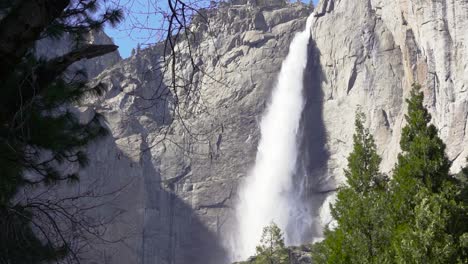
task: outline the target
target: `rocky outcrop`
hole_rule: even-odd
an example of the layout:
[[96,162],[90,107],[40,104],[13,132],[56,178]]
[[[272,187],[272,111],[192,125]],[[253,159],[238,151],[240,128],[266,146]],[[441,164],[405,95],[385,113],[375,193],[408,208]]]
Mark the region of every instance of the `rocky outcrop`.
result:
[[[73,49],[75,43],[70,34],[66,33],[58,39],[50,38],[40,39],[35,46],[35,52],[37,57],[54,58],[65,54]],[[78,70],[85,70],[87,78],[91,79],[95,77],[105,69],[115,64],[121,60],[121,58],[117,50],[108,54],[92,59],[85,59],[75,63],[70,67],[68,71],[71,72]],[[102,31],[92,31],[84,36],[86,44],[114,44],[111,38]]]
[[[236,0],[212,10],[204,10],[193,21],[190,51],[185,41],[177,47],[181,54],[174,69],[178,86],[191,88],[179,90],[171,84],[171,73],[167,71],[163,45],[158,45],[144,50],[104,71],[96,80],[107,84],[108,92],[100,98],[91,98],[80,108],[83,120],[97,112],[105,116],[112,135],[89,148],[91,163],[83,174],[82,187],[92,184],[107,192],[123,187],[109,204],[99,209],[98,214],[120,213],[109,227],[109,239],[118,239],[118,243],[95,247],[91,254],[96,263],[224,263],[234,219],[233,209],[239,181],[246,176],[254,161],[259,134],[258,124],[292,37],[304,27],[306,17],[313,11],[310,6],[271,0]],[[315,10],[305,82],[306,103],[301,123],[299,168],[308,176],[306,198],[317,209],[310,214],[321,215],[322,226],[330,222],[328,204],[337,185],[342,183],[346,157],[351,149],[355,109],[359,107],[367,114],[367,126],[371,128],[384,161],[381,168],[390,173],[399,149],[400,129],[404,125],[405,99],[413,82],[422,83],[426,97],[426,102],[447,146],[448,155],[454,161],[453,170],[457,170],[468,155],[467,119],[468,111],[468,3],[463,1],[409,0],[392,1],[374,0],[322,0]],[[319,228],[310,234],[320,236]]]

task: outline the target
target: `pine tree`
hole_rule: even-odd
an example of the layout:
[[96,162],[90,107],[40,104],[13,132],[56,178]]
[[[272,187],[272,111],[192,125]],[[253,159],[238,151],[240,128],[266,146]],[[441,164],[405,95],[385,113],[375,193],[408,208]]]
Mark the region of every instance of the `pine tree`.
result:
[[289,263],[289,254],[287,249],[285,246],[282,232],[280,228],[273,222],[270,225],[265,227],[262,234],[260,245],[256,247],[257,254],[253,263],[258,264],[285,264]]
[[406,101],[408,105],[408,113],[405,117],[407,124],[403,129],[400,144],[402,152],[398,157],[398,162],[394,174],[396,179],[405,178],[412,178],[416,179],[429,188],[436,192],[441,188],[443,181],[449,179],[449,171],[451,164],[450,160],[446,157],[445,152],[446,147],[442,140],[438,137],[438,129],[432,124],[430,124],[431,116],[423,105],[424,94],[420,91],[420,86],[415,84],[411,92],[410,98]]
[[376,263],[378,253],[385,244],[383,233],[378,231],[385,226],[385,192],[388,180],[378,171],[381,160],[377,153],[374,140],[368,129],[364,128],[365,115],[358,111],[356,115],[355,127],[356,129],[353,139],[354,144],[353,149],[348,158],[348,167],[345,171],[346,185],[339,189],[336,202],[332,209],[332,215],[337,223],[336,230],[325,230],[325,240],[314,246],[313,255],[315,263]]
[[379,166],[381,162],[381,159],[377,153],[375,143],[373,137],[370,133],[369,130],[364,128],[365,116],[362,112],[358,111],[356,114],[355,127],[356,132],[353,136],[353,150],[348,157],[348,169],[345,170],[345,175],[349,188],[353,189],[356,193],[367,194],[373,187],[383,187],[384,182],[381,174],[379,171]]
[[393,203],[395,216],[403,223],[407,223],[413,215],[408,213],[413,211],[418,201],[415,198],[420,190],[425,187],[430,189],[435,192],[440,191],[443,180],[447,180],[449,176],[450,162],[445,155],[445,145],[437,135],[438,131],[433,124],[430,124],[431,116],[423,105],[424,96],[420,90],[420,86],[415,84],[410,94],[410,98],[406,100],[408,107],[408,112],[405,116],[407,124],[402,130],[400,145],[402,151],[398,156],[398,160],[394,170],[392,185],[393,194]]
[[392,202],[392,246],[389,250],[397,262],[404,263],[463,263],[466,259],[466,254],[461,239],[466,232],[466,224],[460,224],[460,220],[466,220],[466,201],[460,199],[462,185],[449,173],[451,163],[445,153],[445,145],[438,135],[438,131],[434,125],[430,124],[431,116],[423,105],[423,95],[418,84],[413,86],[410,97],[407,101],[408,105],[408,113],[405,117],[407,124],[403,129],[400,144],[402,150],[395,168],[391,186]]
[[[109,9],[99,12],[99,0],[41,0],[33,1],[25,0],[13,1],[7,0],[0,3],[0,10],[3,15],[0,21],[0,56],[2,63],[0,67],[0,80],[2,84],[2,96],[0,96],[0,263],[35,263],[56,262],[71,254],[72,261],[78,262],[78,258],[73,253],[69,242],[60,232],[60,223],[45,212],[37,209],[33,201],[19,201],[14,199],[22,188],[58,184],[64,181],[73,182],[78,180],[78,175],[64,173],[59,167],[66,164],[76,164],[81,168],[87,165],[88,160],[83,149],[89,143],[105,135],[107,131],[103,126],[98,115],[86,124],[81,123],[68,106],[79,101],[87,95],[99,94],[103,88],[102,84],[90,88],[85,81],[84,74],[78,71],[67,76],[63,75],[71,64],[83,58],[92,58],[116,50],[116,45],[90,45],[82,41],[85,34],[92,30],[99,29],[106,23],[117,23],[123,17],[119,9]],[[72,51],[59,57],[48,60],[38,59],[33,55],[33,48],[37,40],[44,37],[58,38],[67,33],[74,37],[76,41]]]

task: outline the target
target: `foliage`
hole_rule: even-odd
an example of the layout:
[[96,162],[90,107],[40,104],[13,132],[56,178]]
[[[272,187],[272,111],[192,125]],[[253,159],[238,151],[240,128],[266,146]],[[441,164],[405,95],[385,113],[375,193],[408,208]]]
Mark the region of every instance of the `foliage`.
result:
[[450,179],[449,171],[451,164],[445,154],[445,150],[446,146],[438,136],[438,130],[433,124],[429,124],[431,120],[431,116],[423,105],[423,101],[424,97],[419,85],[413,85],[410,97],[407,101],[408,107],[408,113],[405,117],[407,124],[403,129],[400,144],[402,152],[398,157],[398,162],[393,176],[398,180],[402,178],[412,178],[423,184],[434,192],[438,192],[444,181]]
[[459,230],[455,233],[450,231],[450,225],[460,217],[456,215],[465,207],[456,200],[457,187],[450,183],[446,183],[439,193],[433,193],[427,188],[422,188],[413,199],[417,201],[415,207],[411,210],[412,217],[406,222],[397,222],[392,240],[392,245],[395,252],[395,259],[400,263],[462,263],[467,260],[459,241],[460,237],[465,232],[461,231],[466,228],[459,221],[456,228]]
[[[0,205],[1,214],[0,221],[0,262],[11,263],[36,263],[41,260],[48,259],[53,260],[58,257],[63,257],[68,249],[65,241],[53,241],[51,231],[39,230],[35,215],[27,204],[18,204],[15,199],[22,188],[56,184],[62,181],[78,181],[77,173],[64,174],[60,166],[75,163],[80,167],[87,165],[88,160],[82,148],[92,141],[108,133],[101,124],[97,114],[89,123],[81,124],[76,116],[69,110],[63,107],[68,103],[78,100],[89,93],[96,91],[88,88],[83,82],[66,82],[60,78],[56,80],[39,96],[35,96],[26,102],[19,100],[18,95],[19,91],[31,89],[27,81],[22,83],[26,86],[19,86],[20,79],[15,77],[25,78],[25,74],[17,68],[16,74],[4,82],[4,94],[9,95],[0,98],[0,103],[3,107],[2,111],[0,133]],[[32,69],[40,62],[30,59],[31,64],[21,66],[26,71]],[[36,236],[37,232],[41,233],[41,240]]]
[[423,95],[418,85],[414,85],[408,102],[408,113],[405,117],[407,123],[403,130],[400,144],[402,149],[391,180],[379,176],[378,167],[380,160],[376,155],[375,145],[368,130],[364,129],[361,114],[357,115],[353,150],[348,159],[348,168],[346,172],[347,186],[340,188],[336,203],[332,208],[332,214],[337,223],[336,230],[325,230],[325,240],[313,246],[313,257],[316,263],[467,263],[467,224],[467,168],[456,176],[449,174],[451,163],[445,155],[445,145],[439,137],[436,127],[430,123],[431,116],[423,105]]
[[385,178],[379,173],[379,167],[381,160],[377,153],[374,140],[368,129],[365,129],[363,123],[365,120],[365,115],[361,112],[357,112],[355,123],[356,132],[353,136],[353,150],[348,158],[348,169],[345,171],[345,175],[349,188],[361,194],[366,194],[376,187],[383,188],[386,182]]
[[262,238],[261,236],[260,245],[256,247],[257,255],[253,263],[258,264],[284,264],[289,263],[289,252],[285,246],[282,232],[280,228],[276,224],[272,222],[271,224],[263,229]]
[[393,228],[392,233],[392,253],[399,262],[416,263],[456,263],[466,259],[466,251],[460,243],[460,237],[467,231],[466,226],[460,222],[464,217],[466,221],[466,201],[462,200],[460,195],[464,187],[449,171],[451,163],[445,154],[445,145],[438,135],[437,127],[430,123],[431,116],[423,105],[424,97],[419,85],[413,85],[410,98],[407,100],[409,113],[405,116],[407,124],[403,129],[400,144],[402,151],[398,157],[398,161],[395,167],[391,187]]
[[348,168],[345,172],[346,180],[346,185],[339,189],[336,202],[331,211],[334,218],[339,226],[334,230],[325,230],[326,239],[314,247],[314,260],[318,263],[371,263],[377,260],[377,255],[385,245],[386,237],[385,233],[380,231],[382,227],[386,225],[385,211],[387,182],[387,178],[378,171],[381,160],[377,153],[374,140],[368,129],[364,129],[365,116],[360,111],[356,115],[355,125],[356,131],[353,137],[354,147],[348,158]]
[[[46,28],[41,37],[47,37],[58,38],[62,37],[64,33],[71,33],[78,40],[82,40],[83,35],[92,30],[102,30],[105,24],[110,24],[111,26],[115,26],[121,22],[123,18],[123,13],[121,9],[103,7],[105,0],[72,0],[68,6],[57,19],[56,19]],[[100,11],[101,8],[104,11]]]
[[[102,86],[90,87],[84,82],[85,76],[80,72],[64,76],[61,71],[53,71],[47,67],[52,60],[36,59],[32,53],[31,47],[27,53],[22,54],[19,61],[11,60],[14,64],[9,71],[1,71],[2,95],[0,99],[0,263],[41,263],[49,261],[57,261],[72,253],[75,262],[79,260],[71,251],[70,242],[60,232],[59,224],[44,210],[35,210],[39,206],[33,206],[34,201],[18,202],[19,191],[27,187],[35,187],[53,185],[65,181],[73,182],[78,180],[78,174],[65,172],[64,168],[73,165],[81,168],[87,165],[88,160],[83,147],[106,134],[106,130],[101,123],[98,114],[87,123],[81,122],[68,105],[76,103],[86,96],[102,92]],[[106,10],[101,14],[98,9],[98,0],[73,0],[42,32],[37,38],[50,36],[59,37],[65,33],[73,34],[79,46],[82,35],[107,23],[117,23],[122,17],[120,10]],[[0,5],[2,13],[6,13],[9,19],[29,19],[24,17],[16,18],[10,14],[18,11],[24,1],[2,1]],[[45,219],[49,224],[49,229],[41,222]],[[43,14],[35,14],[38,20]]]

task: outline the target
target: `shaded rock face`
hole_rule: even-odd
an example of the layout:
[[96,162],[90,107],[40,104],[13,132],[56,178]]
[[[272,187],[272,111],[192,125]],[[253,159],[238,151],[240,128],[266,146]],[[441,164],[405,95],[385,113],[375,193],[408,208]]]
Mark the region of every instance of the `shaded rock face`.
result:
[[[322,226],[329,223],[328,203],[337,184],[343,183],[343,169],[352,144],[355,111],[359,105],[367,117],[367,124],[375,136],[383,161],[382,170],[390,172],[399,150],[399,138],[406,106],[404,101],[413,82],[420,82],[426,95],[426,102],[446,144],[449,157],[454,160],[454,171],[458,170],[468,153],[467,121],[468,107],[468,3],[463,1],[409,0],[394,1],[372,0],[322,0],[315,10],[303,4],[287,4],[281,1],[239,0],[212,10],[203,10],[201,16],[194,19],[192,45],[193,67],[185,41],[178,46],[181,55],[175,66],[177,85],[188,85],[191,89],[174,92],[170,82],[171,74],[164,70],[163,44],[146,49],[104,71],[96,80],[107,84],[109,91],[100,98],[90,98],[80,109],[83,119],[97,112],[105,116],[111,136],[89,148],[91,164],[83,174],[82,186],[97,178],[102,184],[103,193],[125,186],[111,203],[98,210],[98,214],[106,214],[113,210],[121,213],[109,227],[109,239],[124,239],[118,243],[96,247],[91,263],[226,263],[232,227],[235,223],[234,210],[239,181],[247,175],[254,162],[259,135],[259,122],[289,44],[295,33],[303,29],[307,15],[314,12],[304,93],[306,101],[299,133],[300,147],[299,170],[307,175],[307,198],[316,210],[310,213],[321,217],[321,222],[309,236],[320,236]],[[189,103],[174,104],[181,98],[190,98]]]

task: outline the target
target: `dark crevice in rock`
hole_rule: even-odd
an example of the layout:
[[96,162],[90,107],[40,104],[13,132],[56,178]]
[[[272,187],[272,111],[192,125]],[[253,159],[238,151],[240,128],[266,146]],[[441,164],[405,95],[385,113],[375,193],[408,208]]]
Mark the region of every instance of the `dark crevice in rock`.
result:
[[165,182],[167,187],[172,191],[176,190],[175,189],[175,185],[180,181],[186,177],[190,174],[192,169],[190,165],[188,165],[180,174],[175,177],[168,179]]
[[348,82],[347,90],[347,94],[349,94],[349,93],[354,86],[357,76],[357,73],[356,66],[355,64],[352,70],[351,75]]
[[383,109],[382,110],[382,114],[384,119],[384,123],[385,127],[390,128],[390,123],[389,121],[387,112]]
[[253,24],[256,30],[260,30],[264,31],[268,27],[266,21],[265,22],[265,18],[262,13],[263,12],[258,12],[255,15],[254,19],[253,17]]
[[314,16],[317,17],[321,17],[325,15],[326,13],[326,8],[328,4],[328,1],[330,0],[323,0],[322,5],[317,7],[317,9],[321,8],[320,9],[319,11],[318,9]]
[[222,134],[221,132],[218,136],[218,138],[216,144],[216,148],[218,154],[220,150],[220,146],[222,142]]
[[465,137],[467,128],[468,122],[468,111],[465,115],[465,121],[464,125],[463,134]]
[[329,13],[333,11],[335,6],[335,1],[333,0],[329,0],[328,5],[326,9],[326,12]]
[[[406,32],[405,40],[406,48],[407,48],[408,60],[410,63],[410,67],[415,70],[415,66],[420,56],[421,52],[416,42],[416,41],[413,30],[409,28]],[[412,75],[417,76],[414,71]]]
[[454,158],[450,160],[452,163],[459,158],[459,157],[462,153],[462,151],[458,152],[457,156],[456,154]]
[[402,25],[406,26],[407,24],[408,26],[408,23],[405,16],[403,12],[401,12]]
[[439,88],[440,84],[439,78],[436,72],[429,72],[427,73],[433,76],[433,84],[432,82],[433,88],[433,95],[432,106],[435,106],[437,101],[437,93],[439,92]]

